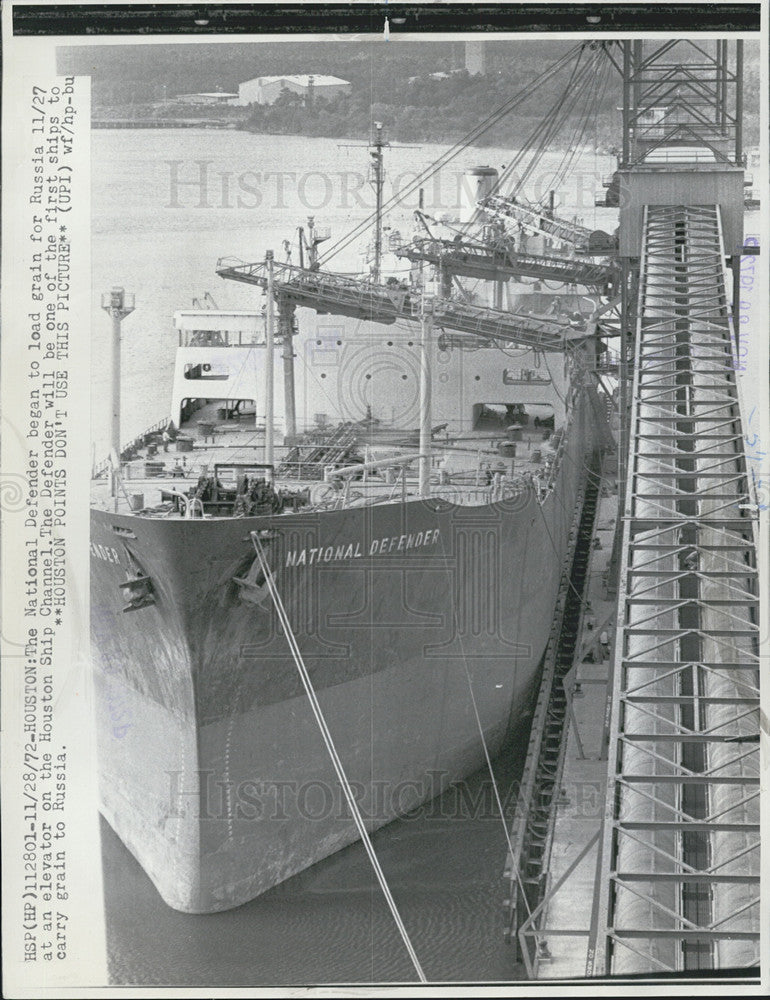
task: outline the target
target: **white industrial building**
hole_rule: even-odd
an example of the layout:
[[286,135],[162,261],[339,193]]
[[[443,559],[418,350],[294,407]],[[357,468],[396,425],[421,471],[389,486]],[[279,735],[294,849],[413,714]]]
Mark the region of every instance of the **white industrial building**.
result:
[[258,77],[240,84],[237,103],[244,106],[254,104],[273,104],[284,88],[307,99],[308,91],[312,88],[316,97],[328,99],[340,94],[349,94],[352,89],[352,83],[333,76],[313,75],[286,75],[282,76],[268,76]]

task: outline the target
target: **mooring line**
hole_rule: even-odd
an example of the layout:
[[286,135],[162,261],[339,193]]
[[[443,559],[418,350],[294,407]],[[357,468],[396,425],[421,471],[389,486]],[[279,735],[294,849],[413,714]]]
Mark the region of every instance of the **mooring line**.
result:
[[327,725],[314,688],[299,648],[257,531],[251,531],[251,538],[291,652],[339,781],[345,795],[355,823],[376,876],[413,965],[421,982],[428,983],[374,850],[351,787]]

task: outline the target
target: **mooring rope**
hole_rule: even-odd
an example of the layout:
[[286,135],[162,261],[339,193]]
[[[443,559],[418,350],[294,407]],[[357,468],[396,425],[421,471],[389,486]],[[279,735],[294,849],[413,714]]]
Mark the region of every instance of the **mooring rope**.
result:
[[[462,660],[472,706],[489,775],[494,794],[511,864],[515,864],[514,850],[497,781],[478,709],[468,662],[467,655],[461,633],[457,603],[453,594],[452,603],[454,623],[462,655]],[[516,868],[515,872],[511,869],[519,887],[528,917],[532,915],[520,871]],[[450,590],[453,590],[453,579],[449,566],[449,558],[443,536],[440,536],[441,541],[443,561],[447,574]]]
[[[463,663],[473,709],[495,798],[512,866],[516,863],[512,841],[505,814],[485,735],[478,710],[470,673],[461,639],[461,648],[463,648]],[[518,868],[511,870],[511,874],[515,876],[528,917],[532,917],[532,913],[520,872]]]
[[352,789],[345,772],[326,722],[315,691],[265,554],[258,532],[252,531],[251,538],[273,602],[317,723],[362,841],[392,915],[414,967],[421,982],[428,983],[421,966],[372,845]]

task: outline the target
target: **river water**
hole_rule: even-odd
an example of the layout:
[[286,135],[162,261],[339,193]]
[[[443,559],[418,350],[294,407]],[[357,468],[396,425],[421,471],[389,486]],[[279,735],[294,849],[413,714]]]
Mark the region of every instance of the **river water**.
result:
[[[219,308],[258,309],[259,293],[249,287],[221,281],[213,271],[220,255],[258,261],[270,247],[284,261],[283,239],[294,241],[297,226],[310,214],[332,229],[332,243],[372,212],[374,198],[366,177],[368,157],[364,142],[352,149],[333,139],[253,135],[239,131],[187,130],[97,130],[93,132],[93,227],[92,438],[95,459],[107,453],[109,321],[100,308],[101,293],[119,284],[136,294],[136,310],[123,326],[123,441],[167,415],[177,338],[171,315],[209,292]],[[360,844],[354,844],[234,911],[194,917],[169,910],[121,842],[103,821],[103,862],[110,976],[113,983],[237,986],[414,981],[414,972]],[[506,850],[503,825],[493,806],[487,772],[479,772],[410,818],[394,822],[373,836],[376,851],[428,979],[439,981],[511,981],[520,973],[503,938],[502,901],[509,887],[501,879]],[[611,230],[617,225],[614,211],[593,208],[593,190],[613,167],[610,158],[589,150],[579,157],[569,181],[559,186],[558,201],[565,216],[579,215],[586,226]],[[510,163],[509,149],[466,150],[425,187],[425,210],[433,216],[457,216],[459,179],[467,166]],[[442,146],[388,148],[386,199],[444,151]],[[522,733],[494,764],[502,795],[508,793],[520,774],[527,739]],[[528,187],[531,195],[547,191],[562,156],[557,153],[544,156]],[[417,194],[386,221],[408,237]],[[339,253],[329,265],[336,270],[358,271],[361,259],[352,246]],[[746,288],[747,300],[755,301],[756,288]]]
[[[106,925],[110,978],[113,983],[219,986],[255,986],[338,983],[411,982],[417,978],[361,844],[356,843],[281,884],[242,907],[219,914],[185,915],[169,909],[160,899],[145,873],[102,819],[102,838]],[[393,822],[372,836],[374,848],[421,965],[430,981],[508,981],[521,977],[511,947],[503,940],[503,901],[509,884],[501,878],[506,851],[505,837],[486,771],[478,773],[405,819]],[[493,763],[501,795],[509,793],[522,767],[526,736],[522,735]]]

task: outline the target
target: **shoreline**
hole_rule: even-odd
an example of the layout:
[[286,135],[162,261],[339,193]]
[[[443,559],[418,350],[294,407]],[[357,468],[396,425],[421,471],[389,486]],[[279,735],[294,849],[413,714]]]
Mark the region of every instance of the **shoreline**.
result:
[[[214,131],[234,131],[262,136],[288,136],[307,139],[347,140],[366,143],[370,137],[357,132],[329,135],[308,134],[307,132],[258,130],[237,122],[222,120],[216,120],[125,118],[104,118],[92,117],[91,128],[99,130],[155,130],[204,129]],[[499,148],[499,143],[477,141],[467,148]],[[455,144],[462,139],[463,135],[459,133],[448,133],[443,142]],[[389,144],[392,148],[409,147],[414,145],[406,140],[394,140]],[[572,147],[555,145],[550,148],[555,152],[565,153],[570,151]],[[600,148],[595,151],[602,155],[612,155],[612,150]],[[443,145],[441,140],[430,139],[425,142],[431,145]],[[579,148],[585,152],[594,152],[593,147],[586,145]]]

